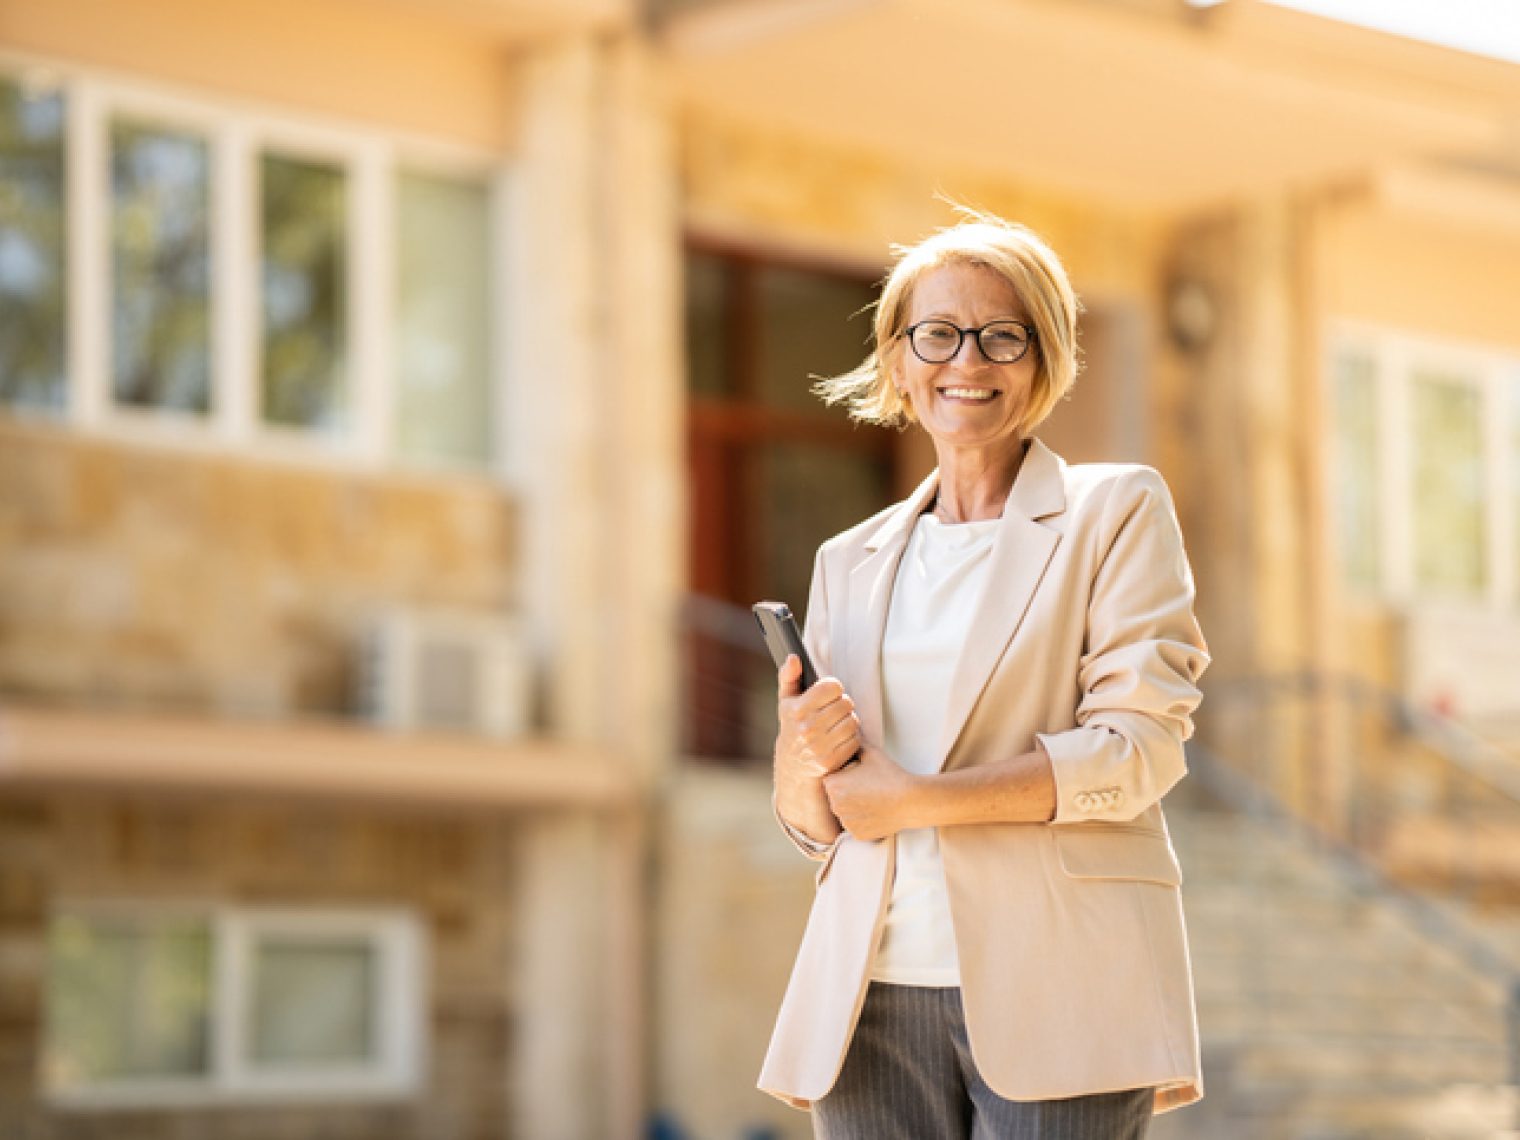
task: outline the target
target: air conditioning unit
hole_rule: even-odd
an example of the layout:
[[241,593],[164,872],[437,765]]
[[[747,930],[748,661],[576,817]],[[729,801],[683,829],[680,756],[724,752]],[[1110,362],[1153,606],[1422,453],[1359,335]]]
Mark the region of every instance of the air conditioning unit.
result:
[[1454,716],[1476,725],[1488,723],[1515,725],[1520,722],[1520,631],[1520,617],[1475,605],[1417,603],[1410,606],[1403,621],[1403,673],[1405,697],[1421,709]]
[[361,635],[356,672],[356,703],[362,717],[374,724],[392,729],[461,732],[502,739],[524,735],[532,728],[532,672],[524,623],[510,616],[472,611],[404,608],[382,612],[369,619]]

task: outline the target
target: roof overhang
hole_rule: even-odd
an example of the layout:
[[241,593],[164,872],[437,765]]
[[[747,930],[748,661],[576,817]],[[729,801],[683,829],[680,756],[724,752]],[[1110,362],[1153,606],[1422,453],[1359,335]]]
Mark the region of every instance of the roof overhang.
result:
[[608,752],[547,740],[498,743],[465,736],[396,733],[343,724],[235,722],[138,714],[7,707],[0,711],[0,790],[91,791],[226,797],[267,797],[417,809],[504,810],[569,808],[611,810],[637,803],[637,788],[626,766]]
[[1231,0],[1203,11],[1176,0],[725,0],[682,8],[662,29],[683,106],[692,112],[891,156],[946,173],[1000,177],[1095,201],[1141,210],[1181,211],[1278,190],[1340,182],[1399,161],[1520,153],[1520,67],[1342,24],[1253,0]]
[[545,40],[588,33],[606,32],[631,26],[636,18],[635,0],[369,0],[372,2],[426,16],[430,19],[466,28],[488,35],[508,47],[528,46]]

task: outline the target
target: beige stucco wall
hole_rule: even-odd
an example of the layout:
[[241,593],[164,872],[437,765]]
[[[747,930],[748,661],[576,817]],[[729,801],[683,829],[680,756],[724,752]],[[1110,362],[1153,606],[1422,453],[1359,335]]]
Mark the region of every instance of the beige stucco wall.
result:
[[500,153],[508,146],[514,127],[514,70],[506,50],[480,29],[448,23],[425,9],[358,0],[156,0],[152,3],[118,3],[111,0],[9,0],[0,7],[0,49],[42,61],[91,67],[169,87],[256,102],[260,109],[312,113],[465,143]]
[[1352,204],[1329,211],[1323,233],[1324,301],[1327,315],[1383,325],[1414,335],[1454,340],[1520,354],[1520,323],[1516,319],[1516,298],[1520,298],[1520,230],[1496,232],[1461,220],[1413,216],[1366,204]]
[[1150,291],[1167,231],[1161,219],[1140,212],[1120,213],[965,170],[918,166],[901,157],[829,147],[811,141],[688,111],[682,122],[681,168],[686,222],[692,228],[878,269],[886,266],[892,242],[910,243],[955,220],[953,211],[941,196],[1029,225],[1047,239],[1062,257],[1081,293],[1109,297],[1142,297]]

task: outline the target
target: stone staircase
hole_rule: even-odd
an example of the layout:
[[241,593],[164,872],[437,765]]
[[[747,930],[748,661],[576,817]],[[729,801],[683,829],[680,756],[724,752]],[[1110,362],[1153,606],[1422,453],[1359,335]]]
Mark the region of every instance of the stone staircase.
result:
[[1199,1105],[1155,1119],[1152,1140],[1485,1140],[1513,1136],[1519,1103],[1508,1081],[1506,982],[1477,968],[1421,927],[1405,910],[1365,888],[1337,861],[1310,848],[1291,830],[1229,811],[1193,792],[1168,798],[1168,818],[1184,872],[1183,894],[1195,971],[1207,1095]]

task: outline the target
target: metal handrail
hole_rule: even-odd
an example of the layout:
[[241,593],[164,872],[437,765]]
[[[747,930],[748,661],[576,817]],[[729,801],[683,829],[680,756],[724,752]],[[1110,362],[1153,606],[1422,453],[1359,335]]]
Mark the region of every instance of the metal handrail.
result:
[[[1427,896],[1399,884],[1344,840],[1296,813],[1269,790],[1200,744],[1192,743],[1187,746],[1190,773],[1231,810],[1257,822],[1269,823],[1276,832],[1293,836],[1299,844],[1318,851],[1332,862],[1341,878],[1359,892],[1379,897],[1412,917],[1418,926],[1483,974],[1510,987],[1513,1001],[1520,993],[1520,970],[1509,954],[1479,934],[1449,908]],[[1520,1063],[1519,1055],[1511,1060]]]
[[684,598],[679,617],[683,646],[683,745],[688,754],[712,762],[753,767],[768,763],[774,723],[760,724],[757,708],[774,708],[775,675],[754,617],[744,606],[693,593]]
[[[1450,902],[1416,891],[1394,879],[1371,851],[1358,842],[1364,833],[1354,827],[1341,832],[1294,809],[1282,789],[1271,786],[1239,763],[1234,763],[1195,741],[1188,746],[1191,770],[1203,785],[1229,808],[1294,836],[1304,845],[1320,851],[1348,884],[1401,912],[1426,938],[1440,945],[1479,974],[1501,984],[1506,994],[1504,1017],[1509,1084],[1520,1089],[1520,968],[1513,954],[1474,929]],[[1243,701],[1253,712],[1270,711],[1276,703],[1291,699],[1330,699],[1379,714],[1392,733],[1423,744],[1428,754],[1483,789],[1520,829],[1520,759],[1455,720],[1416,708],[1407,699],[1358,677],[1301,671],[1292,673],[1238,677],[1208,684],[1206,703],[1216,709]]]
[[1257,701],[1282,694],[1298,696],[1342,696],[1355,705],[1382,710],[1389,724],[1432,748],[1449,764],[1520,806],[1520,757],[1482,736],[1460,720],[1418,708],[1405,697],[1359,676],[1304,670],[1274,674],[1256,674],[1206,682],[1206,705],[1213,707],[1236,698]]

